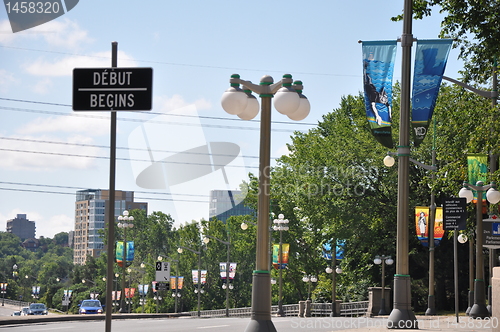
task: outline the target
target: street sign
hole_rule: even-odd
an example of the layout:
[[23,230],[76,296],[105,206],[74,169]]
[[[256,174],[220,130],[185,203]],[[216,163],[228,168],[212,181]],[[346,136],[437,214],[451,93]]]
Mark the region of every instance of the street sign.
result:
[[144,111],[152,109],[152,82],[153,72],[152,68],[128,68],[75,68],[73,71],[73,111]]
[[466,208],[466,198],[445,198],[443,206],[443,214],[444,230],[466,230],[466,221],[467,217]]
[[500,249],[500,219],[496,215],[491,218],[487,219],[483,219],[483,247],[494,249]]
[[159,282],[170,282],[170,263],[168,262],[162,262],[158,261],[157,263],[156,261],[156,281]]

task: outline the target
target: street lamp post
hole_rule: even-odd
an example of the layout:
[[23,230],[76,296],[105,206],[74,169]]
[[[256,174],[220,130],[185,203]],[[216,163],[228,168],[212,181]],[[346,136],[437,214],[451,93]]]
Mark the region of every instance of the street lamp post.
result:
[[[125,287],[126,283],[125,278],[126,274],[127,252],[127,240],[126,236],[127,232],[127,228],[133,228],[133,223],[134,217],[129,215],[129,211],[125,210],[122,215],[118,216],[119,223],[117,225],[118,227],[123,229],[124,233],[123,238],[123,251],[122,272],[123,276],[122,283],[122,295],[125,295]],[[127,311],[126,306],[126,301],[125,296],[122,296],[120,303],[121,303],[120,307],[119,312],[124,313]]]
[[283,251],[282,247],[283,243],[282,238],[282,231],[288,231],[289,229],[288,225],[289,221],[288,219],[284,219],[284,215],[279,213],[278,219],[274,219],[273,224],[274,222],[273,231],[279,231],[280,238],[279,241],[278,264],[277,264],[279,271],[279,294],[278,307],[278,311],[277,315],[281,317],[285,316],[283,309],[282,292],[282,281],[283,259]]
[[340,274],[343,272],[341,268],[336,266],[336,253],[332,253],[332,267],[327,267],[325,270],[326,273],[331,273],[332,275],[332,310],[330,316],[333,317],[337,317],[338,315],[336,303],[336,274]]
[[[227,113],[238,115],[241,119],[250,120],[258,114],[258,103],[255,97],[251,95],[250,91],[258,93],[261,99],[260,147],[259,158],[259,180],[257,237],[256,254],[256,268],[253,272],[252,293],[252,307],[251,320],[246,328],[245,332],[262,331],[277,331],[271,320],[271,294],[270,271],[270,260],[268,254],[269,232],[270,158],[271,110],[271,98],[274,98],[274,107],[281,113],[296,121],[304,119],[309,114],[310,106],[308,100],[302,94],[302,82],[295,81],[295,91],[292,87],[293,80],[290,74],[284,75],[282,80],[273,84],[273,78],[267,75],[262,77],[259,86],[248,81],[241,80],[239,75],[233,74],[230,80],[231,87],[223,94],[221,102],[222,106]],[[248,94],[239,88],[240,83],[248,90]]]
[[379,256],[377,255],[374,260],[374,263],[378,265],[382,264],[382,278],[381,282],[382,286],[382,292],[380,305],[380,309],[378,315],[387,315],[387,313],[385,310],[385,265],[392,265],[394,262],[391,256],[383,256],[385,255]]
[[7,289],[8,283],[0,283],[0,285],[2,296],[2,306],[4,306],[4,304],[5,294]]
[[459,197],[466,198],[467,203],[472,202],[473,196],[472,189],[477,191],[476,214],[476,267],[474,285],[474,303],[468,315],[473,318],[485,318],[490,316],[489,312],[486,306],[484,274],[483,249],[483,233],[482,210],[482,204],[483,192],[486,192],[486,198],[490,203],[495,204],[500,201],[500,193],[495,188],[495,182],[484,186],[482,181],[478,181],[475,186],[464,181],[464,186],[459,193]]
[[[178,298],[180,297],[180,293],[178,293],[179,283],[178,285],[179,271],[179,260],[173,259],[168,258],[170,257],[165,257],[170,260],[177,263],[176,266],[175,288],[175,292],[174,308],[175,313],[177,313],[178,309]],[[162,261],[164,256],[159,255],[157,258],[158,261]]]
[[226,271],[226,286],[225,288],[223,284],[223,289],[225,289],[226,295],[226,317],[229,317],[229,291],[230,287],[229,282],[230,278],[229,274],[230,266],[230,244],[229,231],[228,234],[228,241],[224,241],[212,236],[206,235],[203,241],[205,244],[209,244],[210,239],[213,239],[222,243],[226,245],[227,246],[227,250]]
[[198,317],[201,317],[201,313],[200,309],[201,305],[201,249],[200,251],[196,251],[186,247],[180,246],[177,250],[179,254],[183,254],[183,249],[185,249],[194,253],[198,255],[198,280],[197,287],[198,305],[198,314],[197,312]]
[[308,296],[307,301],[311,301],[311,287],[312,283],[314,283],[318,281],[317,277],[313,275],[305,275],[302,279],[302,281],[308,283]]

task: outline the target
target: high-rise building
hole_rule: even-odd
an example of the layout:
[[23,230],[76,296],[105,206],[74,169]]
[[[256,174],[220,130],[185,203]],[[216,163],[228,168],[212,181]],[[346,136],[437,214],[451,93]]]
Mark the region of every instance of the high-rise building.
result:
[[7,221],[6,232],[15,234],[23,240],[23,241],[30,238],[35,238],[36,227],[35,226],[35,222],[27,219],[26,214],[17,214],[17,217],[13,219]]
[[243,192],[238,190],[211,190],[210,193],[209,216],[210,220],[215,217],[225,223],[229,217],[233,216],[246,215],[251,215],[256,212],[250,207],[244,206],[243,201]]
[[[106,223],[108,219],[107,215],[109,200],[109,190],[91,189],[77,191],[76,195],[75,212],[75,227],[73,235],[74,263],[82,265],[86,263],[87,256],[99,257],[102,252],[106,250],[104,243],[104,232]],[[113,211],[115,217],[119,216],[125,210],[141,209],[147,211],[148,204],[143,202],[134,202],[134,191],[121,191],[115,190],[115,205]]]

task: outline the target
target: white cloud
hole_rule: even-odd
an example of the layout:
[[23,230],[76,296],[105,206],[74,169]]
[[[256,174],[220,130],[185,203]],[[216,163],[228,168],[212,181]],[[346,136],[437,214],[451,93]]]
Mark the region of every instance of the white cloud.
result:
[[[12,137],[15,140],[6,139],[2,141],[2,150],[0,150],[0,160],[2,160],[0,167],[7,169],[19,171],[21,170],[40,171],[56,171],[62,169],[85,169],[94,167],[95,161],[94,156],[106,155],[104,151],[98,147],[84,146],[76,146],[73,144],[84,144],[88,145],[93,143],[92,139],[87,136],[82,135],[80,136],[73,136],[64,140],[50,136],[32,137],[34,136]],[[51,142],[53,143],[33,142],[33,140]],[[80,155],[84,157],[77,157],[74,155]]]
[[287,145],[285,144],[286,145],[282,146],[277,150],[275,155],[279,157],[283,156],[284,155],[289,156],[290,154],[290,152]]
[[63,214],[51,216],[47,219],[44,216],[37,212],[29,211],[22,210],[18,208],[13,209],[5,215],[0,214],[1,220],[10,220],[16,218],[18,214],[26,214],[27,219],[35,222],[35,237],[39,239],[41,235],[47,238],[53,238],[55,234],[62,232],[68,232],[74,229],[74,220],[73,218]]
[[5,93],[9,90],[10,86],[15,84],[19,80],[15,79],[15,78],[13,74],[6,71],[7,70],[0,69],[0,92]]
[[43,95],[47,94],[49,92],[53,85],[51,80],[47,78],[46,78],[36,83],[33,89],[34,89],[35,93]]
[[109,135],[109,120],[110,114],[107,112],[94,115],[83,116],[66,116],[43,118],[38,118],[18,129],[17,132],[24,135],[46,133],[69,133],[74,134],[81,133],[87,136],[96,136]]
[[[25,70],[32,75],[45,76],[72,76],[74,68],[84,68],[107,67],[111,67],[111,51],[107,51],[105,52],[101,52],[88,55],[78,55],[65,57],[55,62],[50,62],[40,58],[40,59],[25,65]],[[130,56],[124,52],[118,50],[118,62],[120,67],[137,67],[136,61]]]
[[199,111],[200,110],[206,110],[212,107],[210,102],[204,99],[200,99],[193,102],[189,102],[185,101],[183,97],[179,95],[174,95],[171,97],[163,96],[159,96],[154,98],[155,110],[158,110],[160,112],[169,112],[175,110],[181,109],[188,106],[195,106],[195,110]]
[[8,20],[0,21],[0,44],[9,45],[15,44],[17,42],[25,44],[27,40],[32,40],[31,41],[43,39],[51,46],[57,47],[58,49],[63,48],[69,49],[73,51],[78,49],[83,45],[93,41],[88,35],[87,31],[81,29],[77,23],[68,19],[56,19],[55,21],[51,21],[33,28],[15,33],[13,33],[10,24]]

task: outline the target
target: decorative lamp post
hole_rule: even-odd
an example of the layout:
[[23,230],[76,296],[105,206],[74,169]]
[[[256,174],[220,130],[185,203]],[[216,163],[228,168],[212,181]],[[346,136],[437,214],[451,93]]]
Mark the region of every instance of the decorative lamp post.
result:
[[382,287],[382,293],[381,298],[380,309],[378,315],[387,315],[387,313],[385,310],[385,265],[392,265],[394,262],[391,256],[383,256],[385,255],[379,256],[377,255],[374,260],[374,263],[378,265],[382,264],[382,281],[381,279]]
[[332,310],[330,316],[333,317],[339,316],[338,315],[336,303],[336,274],[340,274],[343,272],[341,268],[336,266],[336,261],[335,252],[332,256],[332,260],[333,266],[331,267],[327,267],[325,270],[326,273],[332,274]]
[[0,287],[2,295],[2,306],[4,306],[4,302],[6,290],[8,285],[8,283],[0,283]]
[[497,204],[500,200],[500,193],[495,188],[495,182],[484,186],[482,181],[478,181],[475,186],[464,182],[463,187],[459,192],[459,197],[466,198],[467,203],[472,202],[473,196],[472,189],[477,191],[476,214],[476,270],[474,284],[474,303],[468,315],[473,318],[485,318],[490,316],[489,312],[486,306],[485,286],[484,277],[483,246],[483,233],[482,210],[482,204],[483,192],[486,192],[486,199],[492,204]]
[[213,239],[222,243],[226,245],[227,247],[226,271],[226,284],[223,284],[222,287],[226,292],[226,317],[229,317],[229,289],[233,289],[233,285],[231,284],[230,286],[230,278],[229,274],[230,266],[230,243],[229,232],[227,232],[228,237],[228,241],[224,241],[219,239],[218,238],[206,235],[203,241],[207,245],[210,241],[210,239]]
[[[123,229],[124,233],[123,238],[123,251],[122,272],[123,276],[121,288],[122,288],[123,295],[125,295],[124,292],[126,283],[125,278],[126,274],[127,252],[127,238],[126,236],[127,232],[127,228],[134,228],[134,224],[131,222],[134,220],[134,216],[129,216],[129,211],[125,210],[122,215],[118,216],[119,223],[117,225],[118,227]],[[120,307],[119,312],[123,313],[126,312],[126,301],[125,296],[122,296],[120,303],[121,303]]]
[[274,219],[273,224],[274,222],[273,231],[279,231],[280,238],[279,241],[278,264],[277,264],[279,271],[279,292],[278,311],[277,315],[281,317],[285,316],[283,309],[282,296],[282,275],[283,265],[282,232],[284,231],[288,231],[289,229],[288,225],[289,221],[288,219],[284,219],[284,215],[279,213],[278,219]]
[[[176,314],[178,310],[178,298],[182,297],[180,292],[178,292],[179,288],[179,282],[178,284],[179,276],[179,260],[167,258],[171,261],[178,263],[176,265],[175,287],[175,291],[172,296],[175,298],[174,311]],[[162,261],[163,260],[163,256],[159,255],[157,258],[158,261]]]
[[201,309],[200,311],[201,303],[201,292],[202,294],[201,285],[201,249],[200,251],[196,251],[186,247],[180,246],[177,250],[179,254],[183,254],[183,249],[185,249],[194,253],[198,255],[198,278],[197,289],[194,291],[197,293],[198,301],[198,317],[201,317]]
[[233,74],[230,80],[231,87],[222,95],[221,104],[225,111],[238,116],[242,119],[248,120],[258,113],[258,103],[250,93],[239,88],[240,84],[251,91],[259,94],[261,101],[260,143],[259,164],[259,175],[258,215],[256,257],[256,267],[253,273],[252,292],[252,307],[251,320],[245,331],[249,332],[258,331],[276,331],[271,319],[271,296],[270,269],[270,259],[268,255],[269,233],[269,207],[270,169],[271,101],[274,96],[274,105],[278,112],[286,115],[293,120],[301,120],[308,116],[310,109],[309,101],[302,94],[302,82],[296,81],[292,89],[292,76],[286,73],[281,81],[273,84],[273,78],[267,75],[262,77],[259,85],[254,84],[249,81],[241,80],[239,75]]
[[302,279],[302,281],[308,283],[308,297],[307,301],[311,301],[311,287],[312,283],[316,283],[318,280],[316,276],[312,275],[305,275]]

